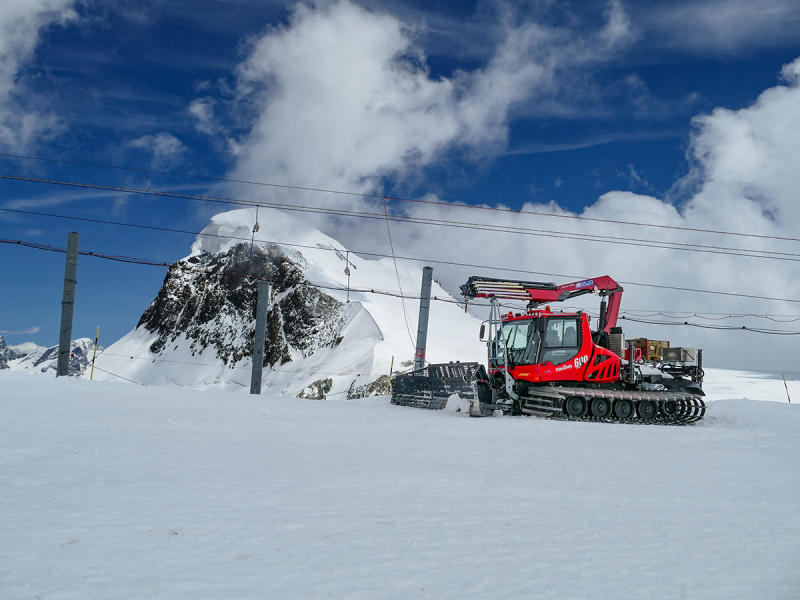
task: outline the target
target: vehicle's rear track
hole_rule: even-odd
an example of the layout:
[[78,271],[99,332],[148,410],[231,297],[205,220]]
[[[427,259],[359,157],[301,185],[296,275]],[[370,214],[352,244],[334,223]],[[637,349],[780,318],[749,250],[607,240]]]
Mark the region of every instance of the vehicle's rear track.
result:
[[668,425],[684,425],[693,423],[702,419],[705,413],[705,404],[700,396],[688,393],[668,391],[636,391],[557,387],[531,387],[520,399],[520,407],[523,413],[544,417],[565,418],[571,420]]

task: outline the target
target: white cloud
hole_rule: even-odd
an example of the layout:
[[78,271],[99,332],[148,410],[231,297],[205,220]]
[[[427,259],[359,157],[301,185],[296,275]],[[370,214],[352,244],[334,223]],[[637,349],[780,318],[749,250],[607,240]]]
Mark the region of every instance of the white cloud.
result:
[[648,181],[648,180],[639,173],[632,164],[628,164],[628,172],[617,171],[617,176],[627,181],[630,189],[637,187],[653,191],[653,186]]
[[54,115],[37,112],[24,97],[24,84],[19,81],[19,71],[32,56],[42,30],[55,23],[62,24],[77,17],[72,7],[74,0],[4,0],[0,5],[0,145],[16,148],[24,147],[38,138],[45,137],[60,129],[60,125]]
[[[458,72],[451,78],[430,78],[423,51],[414,42],[416,31],[388,14],[373,13],[345,0],[316,7],[297,6],[287,27],[273,28],[253,42],[248,58],[238,68],[237,103],[253,112],[253,124],[248,135],[236,142],[240,156],[235,175],[240,178],[266,178],[283,183],[315,187],[321,185],[353,190],[373,190],[384,175],[406,176],[456,147],[465,147],[484,155],[505,148],[509,112],[539,96],[553,97],[558,89],[558,72],[604,60],[632,38],[618,2],[610,4],[608,25],[587,38],[575,38],[570,30],[542,26],[534,22],[516,22],[514,14],[505,14],[504,33],[491,61],[482,69],[472,72]],[[201,124],[208,123],[209,106],[197,100],[191,107]]]
[[0,330],[0,334],[5,335],[17,335],[28,334],[30,335],[38,333],[42,328],[38,326],[33,326],[35,327],[30,327],[23,330],[12,331],[10,330]]
[[188,111],[196,120],[195,128],[200,132],[209,135],[214,135],[219,133],[219,126],[215,123],[214,108],[215,101],[209,97],[194,99],[190,104]]
[[[361,192],[380,192],[382,177],[412,177],[424,166],[446,159],[453,150],[466,149],[480,161],[505,151],[510,120],[520,105],[533,112],[564,93],[574,74],[610,58],[633,37],[619,3],[609,5],[608,25],[588,35],[508,18],[493,56],[482,69],[431,79],[422,50],[414,44],[414,31],[390,15],[371,13],[346,1],[317,7],[298,6],[286,27],[272,28],[254,42],[238,73],[237,101],[252,117],[252,128],[237,144],[235,178]],[[794,253],[795,246],[766,239],[738,238],[698,232],[643,228],[430,205],[389,204],[392,211],[448,223],[463,221],[542,230],[542,234],[528,235],[396,223],[391,226],[396,252],[403,255],[581,277],[608,274],[622,281],[800,299],[800,271],[795,263],[624,245],[623,237]],[[795,237],[800,225],[800,203],[795,202],[800,173],[795,164],[800,152],[800,61],[783,69],[787,83],[766,91],[753,106],[736,112],[720,109],[696,119],[691,143],[692,173],[675,187],[691,191],[681,205],[629,192],[609,192],[583,211],[581,216],[699,229],[716,229]],[[792,366],[790,341],[753,334],[670,328],[628,323],[626,335],[669,339],[675,344],[706,348],[709,363],[736,366]],[[799,314],[800,306],[626,285],[624,306],[631,309],[744,313]],[[355,250],[389,252],[385,226],[375,221],[307,215],[308,219]],[[367,199],[272,189],[267,199],[382,212],[382,204]],[[452,292],[471,274],[500,275],[498,271],[435,265],[438,279]],[[547,231],[563,231],[600,236],[611,243],[595,243],[548,237]],[[570,214],[553,202],[527,204],[523,210],[560,215]],[[509,278],[565,281],[560,277],[508,272]],[[237,188],[235,193],[263,200],[263,189]],[[502,198],[487,198],[487,205],[502,207]],[[628,179],[641,176],[631,168]]]
[[795,45],[800,31],[800,4],[795,0],[760,0],[756,2],[749,0],[686,0],[677,2],[658,2],[637,11],[635,16],[642,26],[658,36],[654,41],[679,49],[703,53],[711,52],[718,53],[746,51],[756,47]]
[[168,133],[162,132],[155,135],[146,135],[129,142],[128,146],[135,148],[142,149],[152,153],[152,163],[154,167],[164,167],[178,162],[186,152],[187,148],[178,138]]
[[789,85],[779,85],[764,92],[751,107],[737,111],[719,108],[708,115],[697,117],[694,122],[695,130],[692,140],[692,154],[698,165],[696,171],[703,177],[698,192],[688,205],[688,213],[697,218],[713,218],[718,220],[716,227],[756,232],[780,230],[788,234],[800,225],[800,204],[797,200],[797,191],[800,187],[800,170],[796,166],[800,150],[800,64],[800,58],[782,69]]

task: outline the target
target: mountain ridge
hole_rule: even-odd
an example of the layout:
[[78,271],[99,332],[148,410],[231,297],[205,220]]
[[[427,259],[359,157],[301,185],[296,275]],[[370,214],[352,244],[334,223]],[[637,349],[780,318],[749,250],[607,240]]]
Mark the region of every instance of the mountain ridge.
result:
[[[29,342],[9,346],[0,334],[0,370],[23,371],[29,371],[33,373],[52,373],[54,376],[57,370],[58,346],[45,347]],[[85,372],[91,363],[95,340],[88,338],[79,338],[70,343],[69,376],[78,376]],[[98,356],[103,352],[103,347],[97,346]]]
[[[192,245],[191,253],[171,266],[156,297],[131,332],[107,349],[98,365],[108,373],[98,376],[105,379],[123,378],[148,385],[171,384],[249,389],[258,279],[273,281],[273,295],[269,306],[263,384],[271,392],[291,396],[323,398],[329,396],[357,397],[388,392],[389,369],[413,358],[414,350],[410,330],[415,328],[419,301],[396,298],[398,276],[407,290],[420,287],[423,265],[405,262],[396,269],[391,259],[367,260],[347,251],[342,244],[294,217],[274,209],[259,209],[259,230],[254,234],[256,210],[243,208],[214,216]],[[432,362],[482,360],[484,351],[477,337],[479,321],[464,312],[455,300],[435,282],[432,295],[448,302],[432,302],[427,355]],[[353,286],[349,291],[345,267],[350,267]],[[404,304],[412,323],[404,323]]]

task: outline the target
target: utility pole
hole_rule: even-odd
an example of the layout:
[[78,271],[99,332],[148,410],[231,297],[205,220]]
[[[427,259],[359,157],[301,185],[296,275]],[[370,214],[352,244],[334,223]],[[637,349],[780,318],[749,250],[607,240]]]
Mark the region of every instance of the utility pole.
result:
[[95,341],[92,361],[91,366],[90,381],[94,380],[93,379],[93,374],[96,357],[97,347],[98,347],[99,333],[99,325],[97,328]]
[[782,376],[786,391],[787,395],[788,402],[791,403],[791,400],[789,394],[788,386],[784,374],[782,374]]
[[421,293],[418,326],[417,342],[415,355],[414,370],[424,369],[425,361],[427,334],[433,269],[427,265],[423,270]]
[[256,319],[253,358],[251,378],[251,385],[250,394],[261,394],[262,375],[268,310],[271,293],[271,282],[267,281],[259,281],[256,314]]
[[57,360],[57,376],[68,376],[73,322],[77,268],[80,235],[75,232],[70,232],[68,238],[63,293],[58,355]]

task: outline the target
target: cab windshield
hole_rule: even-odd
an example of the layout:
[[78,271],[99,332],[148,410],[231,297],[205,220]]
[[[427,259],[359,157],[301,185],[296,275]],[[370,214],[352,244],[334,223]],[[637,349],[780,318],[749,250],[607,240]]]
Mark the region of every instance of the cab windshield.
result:
[[508,356],[512,365],[527,364],[535,364],[538,352],[541,335],[537,327],[537,322],[540,319],[527,319],[503,324],[502,332],[505,340]]

